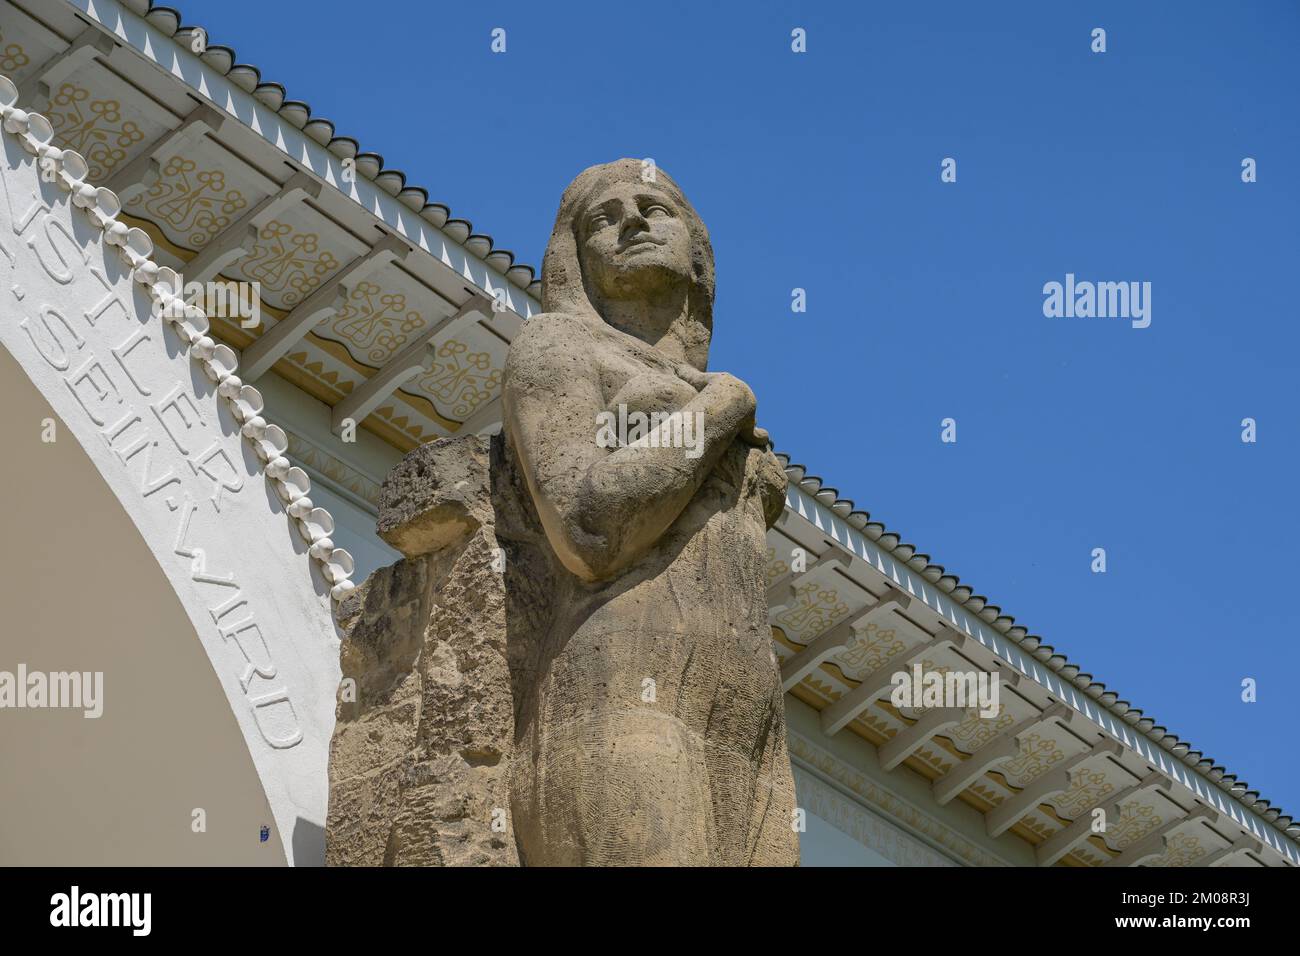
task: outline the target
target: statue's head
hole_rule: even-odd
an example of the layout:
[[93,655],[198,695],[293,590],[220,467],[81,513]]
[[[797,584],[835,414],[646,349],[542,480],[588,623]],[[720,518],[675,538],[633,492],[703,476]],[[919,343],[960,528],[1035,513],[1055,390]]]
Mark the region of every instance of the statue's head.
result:
[[689,340],[706,347],[711,333],[715,279],[712,249],[703,223],[678,186],[666,173],[631,158],[583,170],[565,191],[543,262],[542,303],[544,312],[583,313],[604,317],[606,304],[619,301],[658,301],[685,294],[692,327]]

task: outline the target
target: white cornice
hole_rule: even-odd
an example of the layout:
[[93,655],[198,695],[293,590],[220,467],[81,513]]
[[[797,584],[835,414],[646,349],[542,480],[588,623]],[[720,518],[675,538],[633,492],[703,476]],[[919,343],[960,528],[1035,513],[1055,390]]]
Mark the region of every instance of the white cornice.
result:
[[201,309],[186,304],[180,296],[180,280],[175,272],[152,261],[153,244],[148,235],[117,220],[122,205],[113,191],[86,183],[89,167],[80,153],[52,146],[53,128],[44,116],[17,107],[18,89],[8,77],[0,76],[0,114],[5,132],[14,136],[26,151],[36,157],[43,170],[52,170],[56,182],[95,227],[102,231],[105,243],[116,248],[130,269],[132,279],[147,289],[163,321],[169,321],[188,348],[188,355],[217,386],[217,394],[229,404],[231,412],[262,464],[266,475],[307,545],[310,558],[320,563],[322,573],[330,583],[335,607],[356,589],[350,579],[355,564],[349,552],[333,545],[334,519],[327,510],[314,506],[309,497],[310,478],[286,458],[287,436],[283,430],[265,419],[262,393],[238,378],[238,359],[233,350],[208,336],[209,321]]
[[358,173],[351,181],[344,181],[342,159],[283,120],[280,116],[205,63],[191,51],[124,7],[118,0],[64,0],[81,16],[105,31],[166,74],[184,83],[196,94],[240,121],[294,162],[359,205],[387,227],[490,296],[503,290],[506,306],[523,320],[540,311],[540,303],[438,228]]
[[792,482],[787,489],[787,508],[840,547],[863,560],[899,588],[959,632],[975,640],[999,658],[1097,726],[1105,734],[1143,758],[1150,765],[1186,788],[1206,805],[1234,820],[1238,825],[1292,863],[1300,866],[1300,850],[1292,839],[1253,810],[1178,758],[1170,749],[1147,734],[1142,733],[1014,642],[968,611],[935,586]]

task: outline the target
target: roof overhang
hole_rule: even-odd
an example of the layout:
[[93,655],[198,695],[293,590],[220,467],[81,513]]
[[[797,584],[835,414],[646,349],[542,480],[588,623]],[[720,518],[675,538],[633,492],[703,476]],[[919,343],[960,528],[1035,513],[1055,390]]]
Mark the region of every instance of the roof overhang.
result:
[[[240,373],[253,379],[273,372],[333,410],[333,420],[311,439],[317,450],[346,457],[330,435],[352,418],[398,451],[441,436],[498,425],[500,373],[508,345],[522,321],[539,311],[534,273],[436,202],[323,121],[216,45],[196,54],[174,12],[135,0],[69,0],[53,5],[20,0],[6,5],[0,25],[12,79],[50,115],[58,145],[85,153],[95,185],[110,181],[126,200],[121,220],[149,233],[156,261],[188,277],[257,284],[262,324],[245,328],[237,316],[211,316],[212,335],[240,352]],[[817,713],[822,736],[851,734],[874,745],[881,774],[915,774],[928,783],[936,819],[956,799],[983,814],[990,840],[1019,838],[1034,846],[1040,863],[1300,864],[1294,822],[1108,690],[959,581],[796,465],[788,463],[787,513],[769,535],[773,635],[791,694]],[[992,720],[961,713],[899,711],[878,690],[883,676],[913,659],[938,667],[966,667],[1000,674],[1006,688],[1001,710]],[[1103,838],[1079,825],[1098,807],[1118,817]],[[808,571],[790,573],[795,547],[812,557]],[[352,490],[363,500],[374,490],[372,477]]]

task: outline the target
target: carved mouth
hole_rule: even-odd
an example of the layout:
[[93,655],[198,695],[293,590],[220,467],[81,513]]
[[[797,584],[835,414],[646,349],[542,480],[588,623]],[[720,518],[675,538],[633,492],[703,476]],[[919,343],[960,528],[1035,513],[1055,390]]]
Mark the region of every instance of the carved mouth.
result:
[[630,252],[642,248],[665,245],[663,241],[648,237],[632,240],[624,244],[620,252]]

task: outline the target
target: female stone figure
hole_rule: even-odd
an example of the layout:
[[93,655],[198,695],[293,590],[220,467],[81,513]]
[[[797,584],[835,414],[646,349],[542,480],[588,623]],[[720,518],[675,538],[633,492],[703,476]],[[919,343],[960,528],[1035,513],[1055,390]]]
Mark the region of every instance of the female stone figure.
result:
[[[779,669],[772,651],[765,590],[766,530],[782,512],[786,478],[755,418],[755,396],[745,384],[729,374],[705,372],[712,325],[715,268],[706,228],[679,188],[660,170],[643,178],[641,161],[625,160],[584,170],[565,191],[543,264],[543,313],[527,321],[512,343],[504,374],[504,422],[497,532],[507,550],[508,642],[516,711],[516,746],[510,769],[511,812],[523,864],[794,865],[799,854]],[[637,412],[703,413],[703,434],[695,449],[635,444],[604,448],[598,439],[598,415]]]

